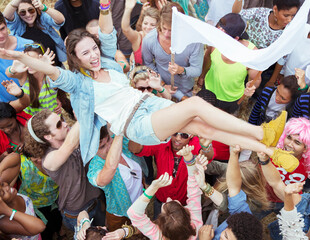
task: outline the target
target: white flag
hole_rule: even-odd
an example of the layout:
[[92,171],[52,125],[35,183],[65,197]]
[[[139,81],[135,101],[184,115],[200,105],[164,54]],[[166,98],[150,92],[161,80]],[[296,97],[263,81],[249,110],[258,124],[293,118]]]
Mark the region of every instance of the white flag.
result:
[[306,0],[292,21],[285,29],[280,37],[276,41],[266,48],[257,50],[251,50],[246,47],[220,30],[202,21],[186,15],[177,12],[176,8],[173,9],[171,43],[171,53],[182,53],[188,44],[195,43],[202,43],[217,48],[224,56],[233,61],[242,63],[244,65],[250,68],[262,71],[266,69],[277,61],[282,57],[290,53],[298,43],[301,38],[305,38],[308,33],[306,30],[306,24],[310,7],[310,0]]

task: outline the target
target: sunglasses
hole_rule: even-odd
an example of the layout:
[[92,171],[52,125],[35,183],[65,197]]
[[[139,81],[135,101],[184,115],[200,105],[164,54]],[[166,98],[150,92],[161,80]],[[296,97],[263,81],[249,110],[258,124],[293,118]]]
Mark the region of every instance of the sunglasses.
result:
[[187,139],[189,138],[189,134],[185,133],[176,133],[172,135],[175,137],[179,135],[182,137],[180,138]]
[[43,54],[45,53],[45,52],[41,44],[25,44],[24,47],[25,49],[29,47],[36,48],[34,49],[40,48]]
[[63,119],[61,119],[57,122],[56,127],[57,129],[61,129],[63,123]]
[[146,90],[150,92],[154,91],[153,90],[153,88],[149,87],[141,87],[137,88],[137,89],[143,92]]
[[17,13],[21,16],[25,16],[27,14],[27,10],[29,14],[34,14],[36,12],[35,8],[27,8],[29,9],[25,10],[24,9],[18,12],[20,13]]

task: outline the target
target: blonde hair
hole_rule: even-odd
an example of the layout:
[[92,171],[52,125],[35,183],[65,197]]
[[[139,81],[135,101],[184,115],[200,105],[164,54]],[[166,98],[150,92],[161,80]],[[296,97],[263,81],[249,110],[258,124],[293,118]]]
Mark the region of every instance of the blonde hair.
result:
[[145,17],[148,16],[152,18],[156,19],[157,23],[157,25],[158,25],[160,18],[159,11],[158,9],[153,7],[151,7],[147,8],[147,9],[143,11],[142,16],[142,22],[143,22]]
[[[268,200],[266,189],[266,183],[261,171],[250,159],[246,161],[240,162],[240,168],[242,183],[241,189],[246,193],[247,197],[247,202],[249,203],[251,210],[266,210],[270,208],[270,203]],[[227,191],[228,187],[227,186],[226,177],[222,177],[218,182],[215,187],[219,192],[223,192]]]
[[151,71],[152,69],[146,66],[136,66],[132,71],[129,76],[130,80],[130,85],[135,88],[136,87],[136,83],[141,80],[144,81],[149,78],[148,71]]

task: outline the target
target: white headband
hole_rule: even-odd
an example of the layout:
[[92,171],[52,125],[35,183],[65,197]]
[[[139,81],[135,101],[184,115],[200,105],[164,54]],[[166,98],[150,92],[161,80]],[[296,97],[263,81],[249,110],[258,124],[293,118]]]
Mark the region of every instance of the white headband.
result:
[[28,122],[27,127],[29,132],[33,139],[34,138],[37,142],[42,143],[44,144],[45,142],[43,141],[35,135],[34,131],[33,131],[31,122],[33,117],[29,119]]

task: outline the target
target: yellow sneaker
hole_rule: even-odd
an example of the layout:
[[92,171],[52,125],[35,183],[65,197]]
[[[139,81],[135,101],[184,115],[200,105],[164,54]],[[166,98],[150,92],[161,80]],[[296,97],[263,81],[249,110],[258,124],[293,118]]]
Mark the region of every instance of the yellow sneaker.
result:
[[284,151],[284,150],[276,148],[272,156],[269,158],[272,158],[273,163],[280,167],[284,168],[287,172],[293,172],[299,165],[299,161],[296,157],[292,155],[293,152]]
[[264,123],[260,126],[263,128],[264,134],[263,139],[260,141],[264,144],[269,147],[270,146],[275,147],[279,139],[280,138],[285,126],[287,117],[287,112],[283,110],[279,117],[273,120],[268,123]]

